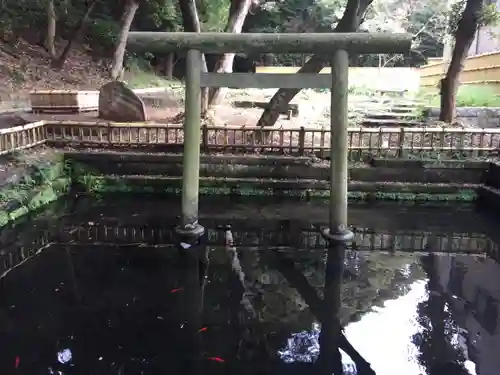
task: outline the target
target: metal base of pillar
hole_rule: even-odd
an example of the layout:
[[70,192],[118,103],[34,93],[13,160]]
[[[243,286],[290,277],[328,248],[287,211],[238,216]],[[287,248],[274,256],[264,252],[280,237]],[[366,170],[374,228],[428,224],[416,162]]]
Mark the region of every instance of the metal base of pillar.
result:
[[348,229],[341,229],[336,232],[331,232],[329,228],[323,228],[322,230],[321,228],[321,233],[324,239],[330,242],[341,243],[346,243],[351,242],[354,238],[354,233]]
[[195,240],[202,236],[205,232],[205,228],[196,222],[195,224],[188,225],[184,226],[177,226],[175,229],[175,233],[184,239],[188,239],[191,241]]

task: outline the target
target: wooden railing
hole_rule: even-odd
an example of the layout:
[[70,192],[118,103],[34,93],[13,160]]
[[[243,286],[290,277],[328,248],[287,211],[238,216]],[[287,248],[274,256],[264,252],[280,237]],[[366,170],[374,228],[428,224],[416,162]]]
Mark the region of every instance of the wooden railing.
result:
[[[489,255],[498,259],[499,246],[485,235],[478,233],[457,233],[445,232],[439,233],[423,231],[377,231],[362,229],[358,229],[355,234],[353,249],[362,251],[403,252],[409,252],[415,254],[426,254],[430,252],[469,254],[481,256]],[[165,227],[115,226],[101,225],[63,226],[59,230],[62,235],[56,238],[78,245],[104,244],[114,246],[136,244],[173,246],[177,238],[172,229]],[[288,247],[298,249],[310,250],[326,248],[325,239],[317,232],[304,230],[295,232],[266,230],[254,231],[233,230],[233,239],[239,248],[276,247]],[[44,230],[39,237],[21,245],[17,243],[3,248],[0,257],[0,278],[12,269],[25,262],[45,248],[54,243],[54,234]],[[225,242],[224,231],[215,229],[207,229],[207,244],[211,246],[224,246]]]
[[[365,251],[384,251],[389,252],[396,251],[418,253],[434,252],[484,254],[496,250],[497,246],[485,234],[473,233],[438,233],[423,231],[378,231],[358,229],[355,233],[353,249]],[[149,228],[129,226],[89,225],[66,228],[65,232],[72,232],[71,240],[80,243],[104,243],[117,245],[134,243],[141,244],[175,244],[176,235],[170,228]],[[236,245],[243,248],[252,247],[288,247],[302,249],[325,249],[327,245],[319,232],[306,230],[294,232],[283,230],[271,230],[249,231],[233,230],[232,234]],[[224,246],[225,242],[224,230],[207,229],[207,243],[211,246]]]
[[34,256],[40,253],[44,249],[49,247],[52,243],[51,241],[52,235],[49,231],[42,231],[41,235],[33,238],[32,240],[28,240],[25,238],[21,238],[20,241],[8,245],[2,244],[2,250],[0,254],[0,278],[4,277],[8,272],[26,262]]
[[43,121],[39,121],[37,122],[5,129],[0,129],[0,155],[3,155],[36,146],[45,143],[46,139],[45,130],[45,125]]
[[[47,141],[49,145],[80,147],[112,147],[124,149],[132,148],[153,149],[172,152],[181,151],[183,146],[184,133],[182,125],[130,123],[86,122],[61,121],[57,122],[41,122],[0,130],[0,155],[39,145]],[[462,155],[469,156],[496,156],[500,148],[500,129],[426,127],[400,128],[389,127],[373,128],[354,127],[348,129],[348,146],[351,159],[357,159],[365,155],[384,157],[403,157],[434,152],[444,156]],[[330,149],[330,131],[325,128],[320,129],[308,128],[273,128],[265,131],[258,127],[216,126],[202,125],[200,144],[205,152],[245,153],[268,152],[280,154],[328,156]]]
[[[364,154],[392,157],[403,157],[409,154],[418,154],[436,152],[446,155],[459,153],[474,156],[496,155],[500,147],[500,129],[456,128],[435,127],[431,128],[396,128],[392,127],[370,128],[354,127],[348,129],[348,146],[352,159]],[[228,152],[242,152],[269,151],[284,154],[308,155],[313,154],[322,157],[328,156],[330,148],[330,133],[329,129],[297,128],[276,128],[265,130],[257,127],[215,126],[203,125],[200,142],[204,151]],[[181,148],[183,144],[183,125],[152,124],[90,123],[59,122],[61,123],[47,123],[47,140],[52,144],[91,147],[111,146],[116,147],[156,147],[173,150]]]

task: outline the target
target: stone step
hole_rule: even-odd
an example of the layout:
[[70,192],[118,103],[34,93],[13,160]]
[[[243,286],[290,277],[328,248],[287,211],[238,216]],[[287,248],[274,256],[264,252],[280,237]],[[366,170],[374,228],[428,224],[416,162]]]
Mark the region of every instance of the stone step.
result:
[[[269,102],[259,101],[235,101],[231,104],[236,108],[258,108],[267,109],[269,106]],[[299,105],[295,103],[289,103],[279,108],[278,109],[279,113],[288,115],[291,117],[297,117],[299,114]]]
[[365,112],[364,115],[367,119],[415,119],[418,117],[418,113],[413,112],[403,113],[387,112],[389,111],[385,112]]
[[[348,184],[349,193],[394,194],[402,193],[409,194],[438,194],[442,195],[451,194],[459,194],[465,190],[475,190],[482,186],[480,184],[448,183],[432,183],[382,182],[370,182],[350,181]],[[212,188],[217,189],[226,188],[235,189],[235,192],[240,189],[249,189],[267,190],[271,189],[284,190],[305,190],[316,191],[318,190],[329,191],[330,187],[330,182],[307,179],[272,179],[250,178],[225,178],[200,177],[200,188]],[[174,188],[181,186],[182,181],[182,177],[172,176],[108,176],[102,177],[109,182],[115,180],[121,184],[130,185],[148,186],[152,189],[155,186],[170,186]]]
[[424,122],[416,120],[396,119],[382,119],[364,118],[361,122],[361,126],[372,127],[377,127],[381,126],[388,127],[403,127],[407,126],[410,127],[414,127],[423,126]]

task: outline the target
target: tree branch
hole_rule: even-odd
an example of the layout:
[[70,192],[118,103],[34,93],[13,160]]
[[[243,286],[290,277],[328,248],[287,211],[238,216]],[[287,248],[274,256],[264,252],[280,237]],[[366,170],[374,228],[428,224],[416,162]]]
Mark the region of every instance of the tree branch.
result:
[[[367,9],[371,4],[373,0],[348,0],[343,16],[335,28],[334,32],[353,32],[357,30],[362,21]],[[257,123],[258,127],[273,126],[279,117],[279,112],[277,109],[288,104],[302,89],[279,89],[271,99],[268,106],[264,111]],[[323,68],[326,62],[322,56],[315,55],[296,73],[319,73]]]

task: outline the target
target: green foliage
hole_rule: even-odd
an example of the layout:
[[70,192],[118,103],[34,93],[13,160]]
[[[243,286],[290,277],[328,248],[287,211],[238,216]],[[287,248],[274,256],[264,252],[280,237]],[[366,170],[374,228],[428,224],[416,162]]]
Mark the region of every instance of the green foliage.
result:
[[[262,32],[329,32],[334,28],[343,14],[348,0],[288,0],[286,1],[262,1],[259,9],[248,16],[243,31]],[[408,31],[416,33],[426,24],[426,33],[420,33],[421,40],[425,40],[425,49],[419,52],[426,55],[428,50],[432,50],[431,55],[439,55],[440,45],[439,36],[433,37],[439,27],[439,0],[425,0],[417,2],[417,6],[409,7],[404,0],[375,0],[365,19],[365,29],[371,31],[375,30]],[[98,57],[111,57],[120,28],[125,1],[99,1],[92,12],[84,30],[84,40]],[[0,13],[0,32],[5,36],[9,31],[14,35],[20,35],[17,31],[36,30],[44,30],[47,25],[47,0],[34,1],[30,0],[4,0],[4,11]],[[131,28],[135,30],[154,31],[179,31],[184,29],[178,0],[149,0],[142,2],[136,14]],[[201,2],[197,2],[202,31],[223,31],[226,27],[231,0],[208,0]],[[58,36],[67,37],[87,10],[87,0],[55,0]],[[302,65],[303,57],[299,55],[277,55],[275,61],[276,65]],[[365,56],[355,64],[376,66],[378,61],[371,56]],[[406,59],[390,59],[391,64],[401,65],[408,64]],[[147,56],[135,56],[147,59]],[[38,37],[44,37],[39,32]]]
[[102,19],[96,18],[91,20],[91,21],[87,27],[87,31],[86,36],[88,41],[93,44],[100,47],[103,51],[107,51],[108,55],[112,52],[114,47],[116,44],[120,28],[119,24],[113,20],[107,19]]
[[23,167],[24,173],[18,182],[2,186],[0,190],[0,227],[17,218],[46,204],[55,200],[67,192],[70,180],[64,175],[65,167],[61,157],[56,157],[51,161],[38,162],[31,160],[24,153],[20,153],[15,156],[15,165]]
[[499,13],[495,4],[488,4],[490,5],[483,6],[483,10],[482,11],[480,24],[483,26],[487,25],[490,26],[497,26],[500,22],[500,11]]
[[210,1],[204,1],[200,10],[200,17],[201,27],[202,31],[211,32],[221,32],[225,29],[227,22],[229,13],[230,1],[228,0],[212,0]]
[[[467,0],[459,0],[452,5],[449,13],[447,27],[447,33],[450,35],[455,35],[458,27],[458,24],[462,16]],[[495,4],[489,4],[482,7],[479,26],[497,26],[500,20],[500,15]]]
[[[456,103],[456,107],[500,107],[500,95],[492,87],[484,85],[463,85],[458,88]],[[440,106],[440,95],[436,93],[434,94],[427,95],[425,99],[433,106]]]
[[157,87],[165,87],[178,86],[177,82],[168,80],[156,75],[148,61],[140,58],[135,57],[128,60],[126,64],[126,69],[124,78],[128,85],[132,88]]
[[457,100],[456,105],[460,107],[461,106],[480,107],[500,107],[500,98],[493,88],[486,86],[463,85],[459,88],[457,96]]
[[182,31],[182,24],[180,12],[178,8],[178,2],[174,0],[154,0],[152,1],[144,2],[139,8],[135,16],[132,28],[134,29],[148,31]]
[[465,8],[466,2],[466,0],[459,0],[451,5],[451,8],[448,16],[447,31],[446,29],[447,34],[451,35],[455,35],[456,32],[458,27],[458,24],[462,16],[462,14]]
[[46,14],[44,1],[39,1],[21,0],[17,1],[9,0],[2,2],[2,8],[0,12],[0,33],[4,36],[10,33],[13,33],[20,28],[27,28],[38,27],[46,23]]

